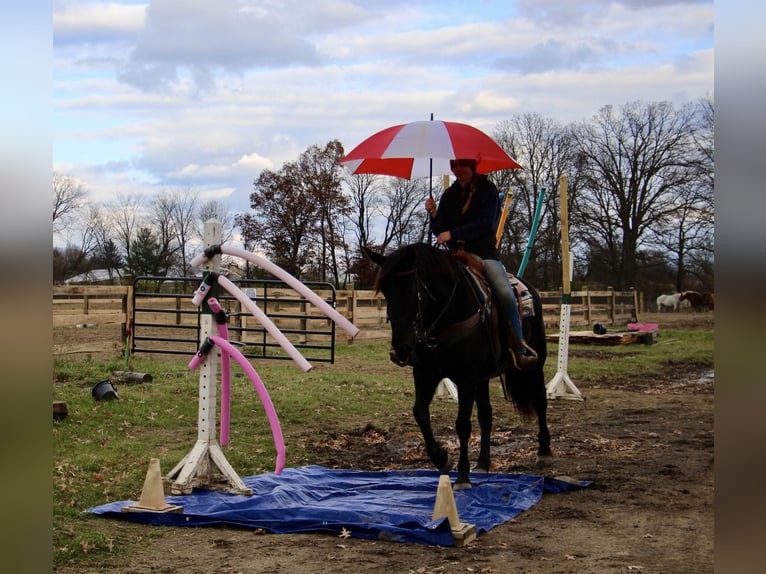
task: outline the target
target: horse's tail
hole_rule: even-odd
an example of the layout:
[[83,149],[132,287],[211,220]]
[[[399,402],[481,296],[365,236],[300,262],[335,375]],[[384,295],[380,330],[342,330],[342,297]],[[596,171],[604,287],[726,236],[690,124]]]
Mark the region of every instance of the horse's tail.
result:
[[519,371],[511,369],[506,372],[503,382],[506,398],[511,400],[520,416],[524,418],[537,416],[538,405],[543,409],[547,402],[547,394],[543,370],[547,356],[547,344],[542,304],[539,294],[533,286],[527,282],[523,281],[532,295],[534,312],[534,316],[523,319],[522,324],[526,341],[536,352],[538,356],[537,364],[529,370]]
[[523,420],[536,418],[538,414],[538,406],[547,403],[547,397],[543,369],[536,366],[524,372],[509,370],[503,380],[504,388],[506,395],[512,402],[516,410]]

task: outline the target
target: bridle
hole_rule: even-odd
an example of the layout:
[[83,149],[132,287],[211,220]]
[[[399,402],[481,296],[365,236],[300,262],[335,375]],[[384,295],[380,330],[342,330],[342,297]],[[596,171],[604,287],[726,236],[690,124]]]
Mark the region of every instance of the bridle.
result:
[[424,310],[426,297],[434,303],[439,302],[427,285],[420,276],[416,267],[408,270],[394,273],[395,276],[400,277],[415,275],[417,309],[412,325],[417,342],[423,344],[431,350],[435,349],[439,344],[447,341],[456,335],[464,332],[480,324],[486,318],[488,311],[485,306],[479,305],[476,311],[463,320],[447,325],[439,334],[435,333],[437,327],[452,303],[457,291],[458,281],[454,281],[450,295],[439,312],[426,328],[424,325]]

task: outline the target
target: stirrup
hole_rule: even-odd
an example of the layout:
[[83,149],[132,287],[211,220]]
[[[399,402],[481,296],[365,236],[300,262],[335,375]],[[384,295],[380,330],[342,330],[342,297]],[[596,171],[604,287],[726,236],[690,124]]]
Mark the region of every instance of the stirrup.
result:
[[530,369],[537,364],[537,357],[530,355],[518,353],[512,353],[514,367],[518,370],[522,371]]
[[536,365],[538,360],[538,356],[535,350],[530,347],[523,339],[520,344],[530,353],[524,354],[511,349],[509,349],[513,366],[517,370],[521,371],[530,369]]
[[523,340],[522,339],[521,343],[523,347],[527,350],[529,355],[533,357],[534,357],[535,361],[538,359],[538,355],[536,351]]

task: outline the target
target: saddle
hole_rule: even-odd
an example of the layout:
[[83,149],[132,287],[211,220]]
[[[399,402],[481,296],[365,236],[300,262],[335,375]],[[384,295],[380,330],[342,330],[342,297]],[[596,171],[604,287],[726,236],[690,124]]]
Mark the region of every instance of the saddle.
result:
[[[491,290],[484,274],[484,267],[483,260],[478,256],[466,251],[461,247],[451,252],[452,256],[457,260],[461,262],[469,272],[482,297],[481,300],[484,306],[491,298]],[[507,272],[508,279],[514,291],[519,308],[519,314],[522,320],[526,318],[534,316],[533,298],[529,290],[521,281],[521,280],[511,273]]]

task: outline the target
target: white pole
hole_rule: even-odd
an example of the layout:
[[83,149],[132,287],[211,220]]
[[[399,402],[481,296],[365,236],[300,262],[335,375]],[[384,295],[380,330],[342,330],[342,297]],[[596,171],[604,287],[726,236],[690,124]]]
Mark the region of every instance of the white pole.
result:
[[584,400],[583,395],[572,381],[567,372],[568,360],[569,327],[571,308],[571,288],[570,284],[572,272],[571,253],[569,249],[568,226],[567,178],[563,175],[559,180],[561,223],[562,262],[562,278],[563,284],[562,293],[559,336],[558,363],[557,371],[553,378],[546,386],[548,398],[561,398],[579,400]]
[[[198,438],[190,453],[185,456],[168,475],[168,479],[171,483],[171,494],[191,494],[194,487],[198,487],[252,496],[253,490],[247,487],[227,460],[217,439],[216,430],[217,392],[216,394],[219,349],[207,354],[199,368],[198,405]],[[200,346],[208,337],[217,335],[217,328],[205,297],[200,318]],[[205,222],[204,229],[204,238],[205,248],[222,243],[221,222],[212,219]],[[218,272],[220,265],[220,254],[205,262],[203,270],[207,272]],[[213,291],[208,295],[215,296]]]

